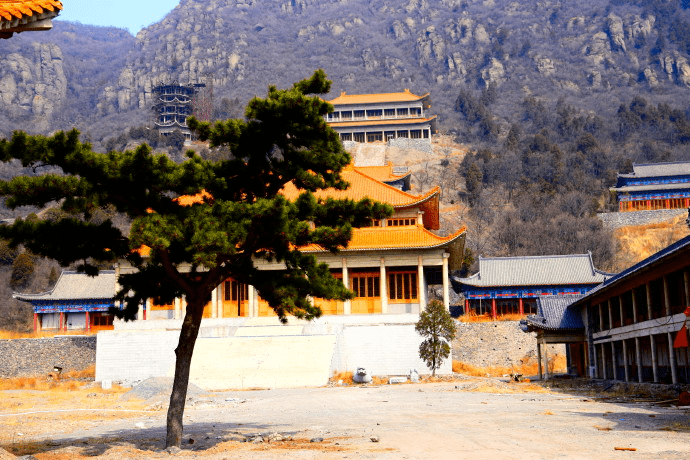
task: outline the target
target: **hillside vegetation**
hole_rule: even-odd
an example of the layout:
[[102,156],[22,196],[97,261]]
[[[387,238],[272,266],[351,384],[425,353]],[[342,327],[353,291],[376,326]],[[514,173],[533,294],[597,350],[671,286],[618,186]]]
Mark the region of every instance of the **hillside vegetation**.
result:
[[[407,88],[418,94],[431,93],[431,113],[439,115],[441,135],[435,141],[432,152],[387,150],[386,160],[411,167],[416,191],[438,184],[443,187],[444,232],[467,224],[467,270],[478,256],[531,255],[592,252],[596,267],[616,272],[648,251],[634,249],[646,237],[615,235],[596,216],[597,212],[616,210],[610,191],[618,172],[629,172],[633,163],[689,160],[690,126],[690,2],[683,0],[577,0],[569,2],[545,0],[280,0],[268,3],[251,0],[184,0],[163,19],[133,36],[124,30],[72,24],[57,20],[51,32],[20,34],[3,42],[0,59],[0,135],[9,136],[16,128],[39,134],[77,127],[97,151],[123,150],[146,141],[178,161],[184,160],[180,138],[160,139],[152,135],[152,89],[158,82],[205,83],[214,96],[213,119],[242,117],[244,104],[253,96],[264,94],[269,84],[286,87],[322,67],[333,81],[332,94],[400,91]],[[0,171],[2,177],[37,173],[11,164]],[[0,210],[5,218],[26,215],[36,209]],[[200,149],[203,155],[227,155]],[[659,242],[677,238],[657,236]]]

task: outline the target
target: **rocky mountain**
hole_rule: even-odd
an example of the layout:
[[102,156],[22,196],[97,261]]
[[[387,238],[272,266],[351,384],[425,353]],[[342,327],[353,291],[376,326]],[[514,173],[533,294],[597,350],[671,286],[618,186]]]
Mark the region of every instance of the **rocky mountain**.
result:
[[55,110],[65,102],[67,93],[67,80],[64,72],[62,51],[57,45],[46,43],[42,44],[34,43],[32,54],[13,53],[3,57],[0,61],[0,99],[6,110],[6,117],[17,118],[30,114],[36,119],[44,122],[42,128],[47,128],[47,121],[53,117]]
[[116,79],[136,41],[128,32],[119,29],[93,27],[57,21],[55,29],[49,32],[19,34],[8,40],[4,40],[0,52],[0,103],[4,109],[0,112],[0,132],[10,132],[16,128],[39,132],[48,132],[58,128],[67,128],[73,125],[87,126],[94,121],[96,102],[108,81]]
[[243,103],[256,94],[264,94],[269,83],[284,86],[310,74],[315,68],[323,68],[333,81],[333,93],[413,90],[419,93],[430,92],[443,129],[455,130],[458,116],[453,109],[459,90],[493,89],[500,94],[492,113],[505,122],[529,96],[552,101],[562,99],[586,111],[614,113],[620,104],[639,94],[648,94],[652,101],[682,102],[690,89],[690,16],[679,0],[578,0],[569,2],[544,0],[272,0],[184,0],[162,20],[133,37],[123,30],[91,27],[56,21],[53,32],[24,34],[3,42],[0,57],[0,130],[6,133],[19,126],[42,133],[74,125],[98,139],[130,123],[150,120],[151,90],[156,83],[173,81],[212,84],[217,106],[223,98],[236,98]]

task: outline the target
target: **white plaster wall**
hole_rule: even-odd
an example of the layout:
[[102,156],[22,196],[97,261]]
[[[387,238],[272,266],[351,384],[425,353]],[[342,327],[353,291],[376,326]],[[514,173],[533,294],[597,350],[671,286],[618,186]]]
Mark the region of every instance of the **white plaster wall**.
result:
[[147,313],[147,320],[159,320],[174,319],[174,310],[148,310]]
[[419,314],[419,303],[412,304],[404,303],[388,303],[388,312],[392,314]]
[[[373,375],[407,375],[414,367],[421,375],[430,373],[417,354],[422,339],[413,329],[419,315],[407,315],[376,315],[326,316],[311,322],[292,320],[285,326],[281,326],[276,318],[211,319],[203,321],[193,357],[190,380],[201,387],[210,390],[252,388],[271,388],[325,385],[334,371],[356,371],[357,367],[365,367]],[[159,376],[173,376],[175,349],[178,340],[180,321],[160,320],[120,324],[127,329],[99,332],[96,359],[96,381],[107,380],[133,382]],[[442,375],[452,372],[450,357],[437,372]],[[133,329],[137,325],[142,326],[140,330]]]
[[245,326],[237,329],[235,336],[241,337],[264,336],[297,336],[302,335],[304,326],[297,324],[294,325],[289,324],[285,325],[277,325],[273,326],[267,325]]
[[320,336],[283,336],[204,339],[198,340],[192,361],[190,380],[200,387],[209,390],[260,388],[285,388],[327,385],[330,376],[329,367],[333,353],[335,338],[332,334]]
[[[166,330],[175,329],[179,331],[182,325],[182,319],[154,319],[127,321],[115,319],[113,323],[115,331],[136,330]],[[216,328],[235,327],[244,325],[250,318],[223,318],[219,319],[209,318],[203,318],[201,324],[202,330],[206,328]]]
[[179,338],[179,330],[168,331],[161,330],[157,331],[100,331],[97,335],[96,360],[96,381],[110,380],[115,381],[134,382],[144,380],[148,378],[166,376],[175,359],[174,351]]
[[[427,374],[431,373],[424,362],[419,358],[419,346],[423,339],[416,332],[413,324],[381,324],[377,325],[351,325],[345,326],[337,344],[337,350],[332,363],[332,371],[349,371],[354,372],[359,367],[364,367],[372,375],[408,375],[411,369],[415,369],[421,374]],[[448,374],[452,372],[452,356],[443,362],[441,368],[436,371],[438,375]]]
[[[327,384],[335,339],[333,335],[316,336],[290,336],[198,338],[196,343],[190,371],[190,381],[207,390],[255,388],[318,386]],[[175,351],[180,331],[101,331],[98,335],[96,359],[96,381],[111,380],[132,383],[152,377],[174,377]]]

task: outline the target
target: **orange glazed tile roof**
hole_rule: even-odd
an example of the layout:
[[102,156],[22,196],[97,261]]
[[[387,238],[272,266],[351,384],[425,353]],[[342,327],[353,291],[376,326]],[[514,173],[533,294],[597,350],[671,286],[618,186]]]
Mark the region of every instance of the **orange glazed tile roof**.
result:
[[357,168],[361,173],[366,175],[376,180],[381,182],[392,181],[405,177],[411,174],[409,171],[403,174],[393,174],[393,165],[390,161],[387,165],[383,166],[358,166]]
[[437,118],[436,114],[435,116],[428,118],[399,118],[380,120],[374,120],[370,119],[354,121],[329,121],[328,123],[331,127],[336,128],[359,126],[374,126],[397,125],[404,125],[428,123]]
[[[352,238],[348,246],[341,251],[356,251],[398,249],[431,249],[448,245],[466,232],[466,228],[462,227],[455,234],[445,237],[435,235],[420,225],[415,226],[391,227],[372,227],[353,229]],[[314,245],[301,248],[302,251],[309,252],[324,251],[321,247]]]
[[194,204],[198,204],[203,203],[205,199],[213,197],[209,193],[204,190],[194,195],[184,195],[177,198],[174,200],[182,206],[190,206]]
[[[440,187],[435,187],[426,194],[419,196],[412,195],[399,189],[381,182],[360,171],[359,168],[350,165],[343,170],[341,175],[343,179],[349,183],[350,187],[345,190],[338,190],[334,189],[320,190],[314,193],[315,197],[325,199],[326,198],[360,200],[364,198],[369,198],[375,201],[386,203],[396,208],[404,208],[421,204],[440,193]],[[291,183],[287,183],[281,193],[289,200],[295,200],[301,192]]]
[[[451,243],[467,231],[463,225],[455,234],[445,237],[437,236],[424,228],[420,225],[403,227],[379,227],[357,228],[353,229],[352,238],[346,248],[341,249],[341,251],[393,250],[398,249],[408,250],[421,249],[432,249],[445,246]],[[132,251],[143,257],[148,257],[151,251],[150,247],[144,245]],[[324,252],[323,248],[317,245],[310,245],[299,248],[305,252]]]
[[62,2],[57,0],[0,0],[0,18],[9,21],[16,19],[21,19],[24,17],[30,17],[36,14],[41,14],[47,11],[54,12],[57,10],[62,10],[63,8]]
[[359,104],[384,103],[389,102],[411,102],[418,101],[428,96],[429,93],[419,96],[412,93],[406,88],[404,92],[371,94],[348,95],[343,91],[340,96],[328,102],[334,105]]

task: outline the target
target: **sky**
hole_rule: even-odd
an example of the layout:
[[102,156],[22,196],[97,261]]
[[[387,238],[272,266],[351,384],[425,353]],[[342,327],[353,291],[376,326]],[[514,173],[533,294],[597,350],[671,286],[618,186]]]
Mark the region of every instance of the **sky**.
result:
[[128,29],[134,36],[143,28],[164,18],[173,8],[179,4],[181,0],[62,0],[63,9],[57,19],[66,21],[79,22],[87,25],[110,26]]

